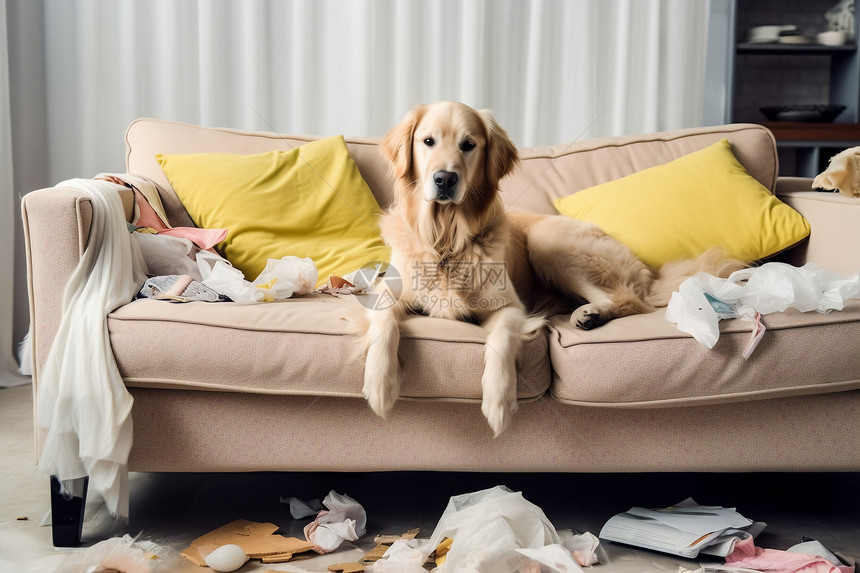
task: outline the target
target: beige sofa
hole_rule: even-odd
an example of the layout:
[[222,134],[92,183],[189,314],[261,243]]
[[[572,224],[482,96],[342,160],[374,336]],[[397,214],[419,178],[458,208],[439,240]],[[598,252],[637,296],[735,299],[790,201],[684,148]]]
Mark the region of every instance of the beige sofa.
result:
[[[750,361],[740,355],[750,333],[747,321],[722,321],[719,345],[709,351],[665,319],[665,311],[619,319],[589,332],[573,328],[565,315],[552,316],[547,334],[529,342],[520,358],[519,410],[510,429],[495,440],[480,410],[483,331],[471,325],[423,317],[410,318],[402,329],[403,396],[388,420],[378,418],[361,396],[363,364],[354,357],[355,338],[345,332],[343,317],[352,300],[312,295],[283,302],[253,305],[190,303],[180,305],[140,299],[118,308],[107,317],[111,343],[121,373],[134,399],[134,443],[129,462],[132,471],[179,472],[447,470],[491,472],[860,471],[860,430],[854,422],[860,405],[859,300],[832,314],[786,312],[766,316],[767,333]],[[860,270],[860,201],[810,190],[810,180],[779,178],[775,142],[770,132],[757,125],[730,125],[522,149],[520,170],[502,182],[504,201],[515,211],[554,213],[552,199],[668,161],[725,138],[749,173],[809,219],[812,236],[780,258],[798,265],[808,260],[837,271]],[[34,348],[34,386],[60,320],[62,289],[85,246],[92,207],[74,190],[52,187],[27,194],[23,201]],[[311,138],[207,128],[143,118],[130,126],[127,133],[127,171],[156,181],[173,225],[192,224],[155,159],[157,153],[225,152],[252,153],[297,147]],[[392,199],[387,167],[373,140],[347,140],[350,152],[382,207]]]

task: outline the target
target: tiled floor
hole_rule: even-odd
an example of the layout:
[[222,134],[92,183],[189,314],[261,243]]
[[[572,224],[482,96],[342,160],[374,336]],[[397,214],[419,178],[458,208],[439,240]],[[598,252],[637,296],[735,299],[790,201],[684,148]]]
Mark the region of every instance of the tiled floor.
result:
[[[860,474],[636,474],[614,475],[401,473],[362,474],[132,474],[131,520],[126,524],[110,519],[95,495],[88,501],[84,546],[126,532],[171,548],[176,559],[171,571],[202,571],[174,554],[196,537],[237,518],[276,523],[289,535],[302,537],[301,529],[308,520],[294,521],[279,496],[322,497],[332,489],[350,495],[363,505],[368,514],[368,536],[335,554],[298,563],[306,571],[325,571],[329,564],[359,558],[377,534],[399,533],[417,527],[429,538],[450,496],[503,484],[523,493],[524,497],[541,507],[557,529],[598,532],[609,517],[632,506],[663,507],[692,496],[698,503],[736,507],[744,516],[769,524],[756,545],[784,550],[805,536],[815,538],[832,550],[860,559]],[[0,464],[0,573],[53,572],[67,555],[52,548],[50,527],[39,526],[49,507],[47,478],[36,473],[33,449],[31,388],[0,389]],[[595,573],[677,572],[679,564],[692,567],[694,562],[605,542],[601,543],[602,563],[594,569]],[[285,565],[250,563],[239,571],[296,571]]]

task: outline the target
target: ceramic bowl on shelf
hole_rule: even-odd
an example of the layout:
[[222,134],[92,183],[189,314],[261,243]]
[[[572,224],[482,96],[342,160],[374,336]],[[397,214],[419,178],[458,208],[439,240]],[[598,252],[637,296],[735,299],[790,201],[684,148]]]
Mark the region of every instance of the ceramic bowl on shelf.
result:
[[780,106],[770,106],[759,108],[768,120],[773,121],[816,122],[826,123],[833,122],[838,115],[847,107],[843,105],[832,104],[828,105],[802,105]]
[[780,41],[780,35],[786,33],[797,32],[798,27],[793,25],[769,25],[753,27],[748,30],[747,43],[775,43]]
[[847,39],[845,32],[840,30],[829,30],[817,34],[817,40],[819,44],[830,46],[840,46],[845,44]]

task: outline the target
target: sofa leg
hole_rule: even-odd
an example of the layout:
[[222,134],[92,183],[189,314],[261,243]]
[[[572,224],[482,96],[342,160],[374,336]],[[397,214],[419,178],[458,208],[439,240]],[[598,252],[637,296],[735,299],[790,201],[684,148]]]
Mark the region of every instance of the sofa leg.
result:
[[79,478],[83,480],[82,497],[68,497],[60,493],[61,489],[60,481],[55,476],[51,476],[50,482],[51,494],[52,528],[53,543],[55,547],[74,547],[80,545],[81,540],[88,483],[88,477]]

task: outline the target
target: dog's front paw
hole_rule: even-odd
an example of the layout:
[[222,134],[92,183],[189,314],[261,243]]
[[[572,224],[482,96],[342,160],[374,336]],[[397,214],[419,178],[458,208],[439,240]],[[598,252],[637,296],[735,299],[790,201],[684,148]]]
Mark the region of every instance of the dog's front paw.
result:
[[514,414],[518,408],[515,389],[515,385],[511,386],[507,384],[492,383],[488,384],[484,379],[483,388],[482,411],[494,433],[494,437],[501,435],[511,424]]
[[374,412],[383,419],[387,418],[399,396],[399,383],[398,372],[382,372],[376,368],[372,371],[368,367],[365,372],[364,386],[362,392],[369,405]]
[[601,314],[599,309],[597,306],[590,304],[585,304],[574,311],[571,315],[570,322],[576,327],[581,329],[588,330],[595,328],[603,324],[604,320],[601,319]]

